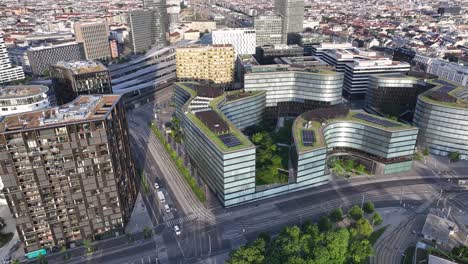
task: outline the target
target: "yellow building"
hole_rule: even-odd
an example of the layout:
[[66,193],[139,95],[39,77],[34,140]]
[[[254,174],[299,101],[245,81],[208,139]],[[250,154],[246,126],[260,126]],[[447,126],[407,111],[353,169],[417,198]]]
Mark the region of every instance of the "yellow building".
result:
[[193,45],[189,46],[184,46],[176,49],[176,74],[179,81],[204,81],[217,84],[227,84],[233,82],[235,61],[234,48],[230,45]]

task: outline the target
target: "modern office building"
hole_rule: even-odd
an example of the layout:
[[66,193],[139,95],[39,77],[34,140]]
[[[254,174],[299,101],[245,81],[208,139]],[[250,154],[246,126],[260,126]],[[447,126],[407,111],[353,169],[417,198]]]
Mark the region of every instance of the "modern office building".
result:
[[[351,43],[335,43],[325,42],[320,44],[311,46],[311,55],[314,56],[318,57],[325,60],[325,53],[330,51],[339,49],[340,50],[349,50],[353,49],[353,47]],[[329,62],[329,64],[334,64],[331,62]]]
[[244,28],[225,28],[227,29],[216,30],[212,31],[212,43],[216,45],[224,45],[229,44],[233,46],[236,55],[255,54],[256,50],[256,34],[254,29]]
[[0,84],[7,83],[12,81],[24,79],[25,77],[24,72],[21,66],[12,66],[8,53],[3,37],[4,36],[0,36]]
[[172,30],[176,29],[177,26],[179,22],[179,16],[181,9],[180,5],[181,1],[177,0],[168,0],[166,1],[167,7],[167,12],[169,29],[172,31]]
[[341,155],[352,156],[366,164],[367,169],[374,173],[391,173],[409,170],[411,167],[418,129],[410,126],[367,114],[352,112],[344,108],[340,110],[320,109],[314,112],[308,112],[295,120],[292,130],[294,143],[290,156],[293,161],[289,169],[288,182],[269,186],[256,184],[256,146],[239,130],[247,126],[260,122],[266,94],[262,92],[251,92],[223,93],[219,90],[194,83],[175,83],[174,101],[176,108],[176,115],[181,121],[187,152],[198,173],[224,206],[229,207],[310,188],[328,183],[330,178],[327,165],[328,158]]
[[275,0],[275,9],[276,13],[282,17],[282,44],[288,44],[288,38],[291,33],[298,33],[303,31],[304,15],[304,8],[305,0]]
[[114,94],[122,94],[127,109],[132,109],[140,105],[154,100],[156,91],[168,86],[172,84],[176,79],[176,73],[175,46],[171,46],[161,49],[154,48],[141,57],[134,59],[122,64],[111,64],[109,68],[111,75],[112,89]]
[[97,60],[106,61],[110,59],[111,57],[109,42],[109,28],[107,23],[103,21],[98,22],[75,23],[74,27],[76,42],[83,43],[86,57],[87,60]]
[[437,13],[441,15],[442,16],[447,16],[460,15],[462,10],[463,9],[459,6],[455,6],[456,5],[452,6],[443,6],[438,8]]
[[287,45],[279,44],[277,45],[272,45],[257,47],[255,56],[260,64],[266,65],[274,63],[274,59],[277,58],[286,57],[303,56],[304,52],[303,48],[297,45]]
[[365,98],[365,108],[368,112],[384,116],[391,116],[398,117],[406,112],[413,112],[415,108],[417,100],[417,96],[428,89],[428,88],[423,81],[415,77],[396,73],[394,74],[380,74],[374,75],[369,78],[369,84]]
[[390,73],[407,73],[410,69],[410,64],[403,62],[393,61],[387,58],[379,58],[375,59],[357,59],[352,63],[346,64],[345,69],[345,79],[343,89],[343,94],[347,97],[351,99],[358,98],[364,98],[369,84],[369,77],[375,74]]
[[267,110],[265,115],[269,118],[275,118],[279,116],[297,116],[305,111],[320,107],[332,106],[342,103],[343,74],[330,70],[326,64],[324,70],[318,66],[300,66],[279,64],[277,65],[253,65],[249,71],[244,74],[244,90],[248,92],[261,91],[266,92],[266,104]]
[[60,61],[64,61],[85,60],[86,58],[83,43],[70,42],[56,45],[34,47],[30,48],[27,52],[28,57],[32,72],[34,75],[38,75],[49,74],[49,67],[54,64]]
[[25,74],[32,74],[32,70],[31,67],[27,53],[28,47],[14,47],[8,49],[8,55],[13,66],[20,66],[22,67]]
[[47,93],[49,89],[45,86],[39,85],[22,85],[20,86],[7,86],[1,89],[0,90],[0,116],[4,116],[14,114],[26,112],[33,111],[46,108],[50,106]]
[[129,27],[129,39],[128,37],[129,46],[134,53],[145,52],[150,49],[153,43],[153,36],[152,38],[153,30],[153,25],[152,21],[153,17],[153,12],[149,10],[134,10],[127,13],[127,24]]
[[199,81],[208,82],[216,84],[229,84],[233,82],[235,61],[234,49],[232,45],[193,45],[189,46],[181,46],[176,49],[176,71],[177,79],[183,81]]
[[272,14],[270,15],[263,15],[255,17],[254,22],[254,26],[256,33],[256,45],[258,46],[273,45],[282,44],[282,20],[281,16]]
[[298,158],[298,173],[301,167],[307,172],[308,165],[304,165],[305,160],[300,158],[300,155],[307,156],[315,155],[316,149],[326,148],[327,159],[320,159],[321,167],[326,167],[326,160],[333,156],[351,157],[364,165],[371,174],[387,174],[407,171],[411,169],[418,133],[418,128],[373,115],[348,110],[341,107],[318,109],[304,113],[296,119],[292,129]]
[[60,62],[50,67],[50,71],[52,78],[52,86],[56,95],[56,98],[59,104],[65,104],[74,100],[81,95],[104,94],[112,94],[112,88],[109,70],[100,62],[88,61],[71,61],[69,62]]
[[452,82],[439,79],[437,80],[428,80],[428,85],[434,88],[418,96],[416,108],[413,120],[413,124],[421,130],[418,139],[418,144],[421,149],[428,148],[432,154],[446,156],[453,152],[460,154],[460,159],[468,160],[468,106],[467,102],[468,98],[468,88],[464,87]]
[[312,47],[315,46],[319,45],[322,43],[328,43],[330,40],[330,36],[323,34],[316,33],[310,32],[302,32],[298,33],[292,34],[291,35],[290,39],[292,44],[296,44],[304,48],[304,55],[311,56],[312,54]]
[[3,191],[12,215],[15,219],[17,231],[26,252],[63,245],[69,246],[85,239],[96,239],[123,233],[125,225],[129,220],[138,192],[137,188],[135,170],[129,146],[127,124],[123,106],[119,95],[101,95],[99,96],[81,96],[70,104],[42,110],[7,116],[0,121],[0,176],[4,185]]
[[162,48],[166,47],[169,43],[169,25],[167,9],[166,0],[143,0],[143,7],[148,10],[152,10],[152,21],[150,25],[152,29],[153,47]]

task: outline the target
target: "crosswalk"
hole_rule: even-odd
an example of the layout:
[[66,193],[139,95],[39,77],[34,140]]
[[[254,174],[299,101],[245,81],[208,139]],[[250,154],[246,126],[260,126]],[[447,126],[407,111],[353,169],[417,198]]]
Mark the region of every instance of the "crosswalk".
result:
[[181,225],[188,222],[194,221],[198,218],[197,215],[193,214],[183,217],[179,218],[170,220],[164,223],[168,227],[172,227],[176,225]]
[[222,234],[222,238],[225,239],[231,239],[237,237],[244,232],[244,228],[241,222],[229,222],[224,225],[224,229]]
[[168,264],[169,262],[169,260],[166,248],[165,248],[158,250],[158,263],[161,264]]

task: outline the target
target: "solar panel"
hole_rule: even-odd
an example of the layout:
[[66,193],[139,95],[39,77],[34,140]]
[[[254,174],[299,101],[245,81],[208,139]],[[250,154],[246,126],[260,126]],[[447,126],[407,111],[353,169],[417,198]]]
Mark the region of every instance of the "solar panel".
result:
[[231,134],[232,133],[226,133],[228,134],[219,135],[219,137],[225,146],[230,147],[232,147],[240,145],[241,143],[238,138]]
[[314,131],[308,130],[303,130],[302,133],[302,137],[303,145],[306,146],[312,146],[315,141],[315,136]]
[[453,85],[445,85],[441,87],[436,91],[438,91],[442,93],[449,93],[454,90],[458,88],[457,87]]
[[396,127],[401,125],[401,124],[394,122],[378,118],[368,115],[360,113],[358,113],[354,115],[354,117],[368,122],[380,125],[386,127]]

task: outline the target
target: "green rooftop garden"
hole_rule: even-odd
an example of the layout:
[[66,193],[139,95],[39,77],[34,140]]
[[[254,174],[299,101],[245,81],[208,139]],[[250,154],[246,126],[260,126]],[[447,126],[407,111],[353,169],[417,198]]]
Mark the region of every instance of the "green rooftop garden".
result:
[[[226,95],[223,95],[213,99],[210,103],[210,107],[227,123],[229,127],[230,133],[236,137],[241,143],[240,145],[232,147],[227,147],[221,140],[216,133],[212,131],[198,118],[191,112],[187,111],[186,116],[190,118],[204,133],[212,142],[216,144],[221,151],[226,152],[234,151],[245,148],[254,146],[247,137],[230,122],[218,108],[217,105],[224,99]],[[190,103],[197,94],[195,91],[182,83],[177,83],[177,85],[185,90],[191,94],[191,98],[187,102],[185,105],[186,107]]]
[[434,80],[430,80],[426,82],[437,86],[422,94],[419,98],[428,103],[430,103],[448,107],[459,108],[468,108],[468,101],[458,97],[456,94],[461,91],[468,88],[466,88],[450,81],[444,80],[444,81],[453,85],[457,87],[457,88],[448,93],[449,95],[453,96],[458,99],[457,100],[456,102],[447,102],[436,100],[432,98],[429,96],[431,92],[436,91],[445,85],[434,82]]
[[[294,141],[296,142],[296,146],[299,152],[307,151],[312,150],[316,148],[325,146],[324,139],[321,130],[320,132],[321,123],[317,121],[311,121],[311,127],[306,129],[304,127],[308,122],[302,116],[296,117],[293,127],[293,131]],[[395,131],[411,129],[416,129],[409,125],[377,116],[365,113],[367,115],[383,120],[387,120],[392,121],[399,124],[399,126],[391,127],[387,127],[371,122],[366,121],[353,116],[358,113],[356,112],[350,111],[347,116],[335,118],[327,120],[327,125],[334,122],[345,121],[362,124],[382,129],[389,131]],[[302,139],[302,130],[309,130],[314,131],[315,137],[315,143],[311,146],[304,146]]]

